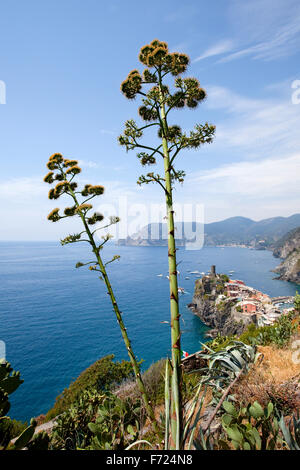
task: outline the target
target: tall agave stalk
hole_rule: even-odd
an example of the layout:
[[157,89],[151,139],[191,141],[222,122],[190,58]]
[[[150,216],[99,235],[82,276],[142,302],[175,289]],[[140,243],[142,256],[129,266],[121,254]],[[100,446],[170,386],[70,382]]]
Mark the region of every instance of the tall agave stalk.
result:
[[77,234],[68,235],[65,239],[61,240],[62,245],[81,242],[86,242],[90,244],[95,260],[85,263],[77,262],[76,268],[89,265],[89,270],[101,272],[99,278],[105,283],[121,332],[134,372],[137,384],[143,400],[149,418],[155,433],[159,434],[160,432],[154,413],[151,402],[146,392],[144,384],[142,379],[139,365],[132,349],[131,343],[126,330],[120,309],[116,300],[107,272],[106,266],[120,257],[116,255],[110,261],[104,262],[101,256],[101,251],[103,247],[112,236],[108,234],[101,237],[103,241],[99,244],[95,239],[95,235],[98,230],[104,229],[120,221],[118,217],[110,217],[110,221],[107,225],[93,230],[91,227],[104,219],[103,215],[97,212],[90,213],[92,206],[89,202],[94,198],[104,193],[104,187],[99,185],[94,186],[90,184],[85,185],[81,191],[77,190],[78,184],[74,181],[74,177],[81,172],[77,161],[63,158],[61,154],[56,153],[50,156],[47,166],[50,171],[44,178],[45,182],[51,184],[56,183],[56,186],[49,191],[49,199],[57,199],[63,195],[69,196],[72,201],[72,206],[64,209],[63,215],[60,215],[58,208],[53,209],[48,216],[48,220],[55,222],[68,217],[78,216],[82,222],[84,230]]
[[[162,158],[163,164],[163,171],[162,175],[151,172],[141,176],[138,180],[138,184],[158,183],[165,195],[168,229],[168,248],[171,324],[172,365],[171,388],[171,428],[170,449],[180,449],[180,436],[182,432],[182,412],[180,388],[181,381],[180,318],[178,299],[177,268],[174,220],[173,197],[172,192],[175,181],[184,182],[185,171],[175,169],[175,160],[182,149],[196,149],[203,144],[212,142],[215,127],[207,123],[203,125],[199,124],[188,134],[182,131],[178,125],[168,125],[168,118],[171,110],[185,107],[194,108],[207,96],[196,78],[181,78],[180,75],[185,72],[189,63],[189,59],[187,55],[175,52],[170,54],[167,43],[155,40],[142,48],[139,55],[140,62],[146,67],[141,75],[138,70],[131,71],[126,79],[121,85],[121,92],[129,99],[134,99],[139,94],[142,98],[142,105],[138,109],[139,115],[147,124],[139,126],[134,120],[126,120],[124,133],[119,137],[119,143],[125,146],[126,150],[141,149],[137,156],[143,166],[157,164],[157,158]],[[156,146],[146,143],[142,140],[144,132],[147,128],[156,127],[160,143]],[[169,75],[175,77],[174,89],[172,93],[167,85],[166,81]]]

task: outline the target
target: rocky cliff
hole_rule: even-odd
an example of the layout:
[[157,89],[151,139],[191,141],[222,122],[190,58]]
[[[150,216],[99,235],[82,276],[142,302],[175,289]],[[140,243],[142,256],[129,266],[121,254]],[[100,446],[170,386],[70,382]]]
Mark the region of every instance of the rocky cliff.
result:
[[225,284],[230,279],[225,275],[212,273],[210,275],[204,276],[196,281],[192,303],[187,306],[203,321],[203,323],[212,329],[207,335],[213,337],[218,334],[225,335],[240,335],[249,323],[256,323],[256,316],[238,317],[235,307],[236,300],[232,299],[227,299],[226,295],[222,296],[223,292],[225,295]]
[[274,246],[273,253],[275,257],[282,258],[283,260],[281,264],[273,271],[279,274],[278,280],[280,279],[300,284],[300,227],[296,228],[298,229],[293,230],[277,242]]

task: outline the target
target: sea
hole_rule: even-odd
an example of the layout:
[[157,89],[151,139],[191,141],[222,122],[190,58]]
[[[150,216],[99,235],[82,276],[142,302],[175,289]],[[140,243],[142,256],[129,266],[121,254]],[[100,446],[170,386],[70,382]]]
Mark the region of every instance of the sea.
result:
[[[6,345],[6,357],[14,369],[19,371],[24,382],[11,397],[11,409],[9,414],[13,418],[25,421],[45,413],[53,406],[56,397],[86,368],[98,359],[109,354],[114,354],[116,360],[128,359],[119,328],[103,282],[99,278],[99,273],[90,271],[87,267],[75,268],[77,261],[88,262],[94,259],[87,247],[80,244],[62,246],[55,242],[0,242],[0,340]],[[120,255],[121,259],[108,265],[109,274],[135,354],[140,359],[144,370],[156,361],[171,354],[170,331],[170,318],[169,306],[168,261],[166,247],[130,247],[107,244],[102,254],[107,262],[115,255]],[[208,272],[211,265],[216,265],[216,272],[230,274],[232,278],[244,280],[247,284],[272,296],[295,295],[298,285],[273,279],[276,275],[270,271],[280,262],[268,251],[259,251],[237,247],[205,247],[197,251],[189,251],[182,247],[177,252],[179,274],[179,286],[184,288],[185,293],[180,295],[180,304],[182,335],[181,348],[190,354],[201,349],[201,343],[206,341],[207,327],[186,307],[192,300],[196,275],[190,271]]]

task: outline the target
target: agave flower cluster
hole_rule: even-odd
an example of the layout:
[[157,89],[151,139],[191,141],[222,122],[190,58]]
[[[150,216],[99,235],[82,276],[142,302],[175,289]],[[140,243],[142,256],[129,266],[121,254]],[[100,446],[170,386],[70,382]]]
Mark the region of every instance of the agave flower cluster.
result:
[[[79,174],[81,170],[76,160],[71,160],[63,158],[61,154],[56,153],[50,156],[47,166],[50,171],[44,178],[44,182],[51,184],[56,183],[55,187],[51,188],[48,195],[49,199],[57,199],[64,195],[68,195],[72,197],[74,204],[70,207],[66,207],[62,216],[59,212],[59,208],[53,209],[48,216],[48,220],[55,222],[67,217],[72,217],[76,215],[85,217],[88,224],[93,225],[103,220],[103,215],[97,212],[95,212],[87,217],[86,217],[93,207],[91,204],[87,204],[87,201],[95,197],[104,193],[104,187],[99,185],[94,186],[89,184],[85,186],[82,191],[77,191],[78,184],[73,181],[74,177]],[[79,203],[77,198],[81,195],[88,198]]]
[[[128,120],[125,124],[125,128],[123,134],[119,136],[119,143],[128,150],[139,148],[144,150],[137,155],[142,166],[156,164],[158,156],[164,157],[161,144],[156,147],[145,146],[141,142],[145,129],[157,125],[157,134],[159,139],[165,138],[168,143],[168,152],[170,156],[170,165],[169,170],[173,181],[183,182],[184,172],[175,170],[174,161],[181,149],[197,149],[203,144],[212,142],[215,131],[215,126],[208,124],[197,124],[192,132],[186,133],[176,124],[163,126],[163,117],[167,118],[168,114],[172,110],[186,107],[195,109],[206,97],[206,93],[196,78],[183,78],[179,76],[185,72],[189,64],[189,57],[185,54],[174,52],[170,54],[167,43],[156,40],[142,47],[139,56],[140,62],[146,67],[141,74],[137,69],[131,71],[121,85],[121,90],[127,99],[133,99],[140,95],[143,103],[138,110],[140,118],[148,124],[140,126],[133,120]],[[159,182],[163,186],[164,179],[153,177],[153,172],[146,175],[137,180],[139,184],[153,182]],[[173,93],[163,79],[169,74],[176,77],[173,84]],[[162,116],[162,105],[166,116]],[[149,89],[143,90],[146,85]]]
[[[89,227],[94,225],[103,220],[104,216],[98,212],[92,212],[93,207],[90,200],[105,193],[103,185],[95,185],[87,184],[80,190],[78,190],[78,183],[74,181],[75,176],[81,173],[81,169],[78,165],[78,161],[64,158],[61,154],[56,153],[51,155],[46,167],[50,170],[44,178],[44,182],[55,186],[51,188],[48,195],[49,199],[57,199],[64,195],[70,197],[72,201],[72,206],[64,208],[62,213],[59,208],[54,208],[47,217],[49,221],[56,222],[62,219],[76,216],[80,217],[84,225],[85,230],[77,234],[72,234],[61,240],[62,245],[84,241],[95,243],[93,237],[96,231],[105,228],[120,221],[118,217],[110,217],[110,223],[104,227],[91,231]],[[100,250],[103,244],[111,238],[110,234],[103,236],[104,242],[99,245]],[[82,239],[83,234],[87,235],[89,239]]]

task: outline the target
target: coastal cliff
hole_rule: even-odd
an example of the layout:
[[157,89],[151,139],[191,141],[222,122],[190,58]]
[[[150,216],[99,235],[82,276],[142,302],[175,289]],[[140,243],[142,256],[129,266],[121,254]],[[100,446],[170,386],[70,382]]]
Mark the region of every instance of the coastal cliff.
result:
[[247,325],[256,321],[255,315],[251,315],[246,317],[241,315],[236,309],[236,299],[226,298],[226,285],[229,280],[228,276],[223,274],[216,274],[214,265],[212,267],[211,274],[202,277],[195,282],[195,288],[192,303],[187,306],[199,317],[205,325],[212,329],[207,335],[213,337],[219,334],[228,336],[233,335],[239,335],[243,332]]
[[275,268],[274,272],[279,274],[278,279],[294,282],[300,285],[300,226],[296,229],[291,231],[284,237],[277,242],[274,246],[273,253],[275,257],[282,258],[283,260],[280,265]]

